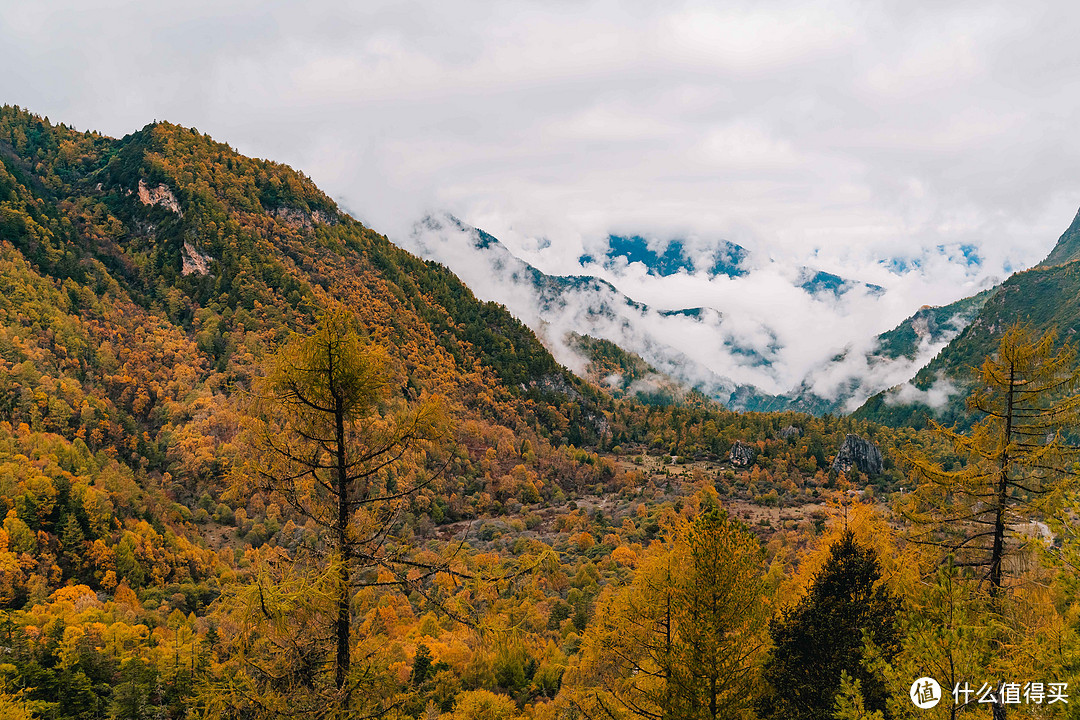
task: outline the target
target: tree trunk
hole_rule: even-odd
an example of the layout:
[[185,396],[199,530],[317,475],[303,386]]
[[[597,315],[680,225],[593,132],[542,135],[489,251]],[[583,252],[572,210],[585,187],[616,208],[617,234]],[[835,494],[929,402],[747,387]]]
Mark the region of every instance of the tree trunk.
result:
[[672,665],[673,661],[672,654],[672,621],[670,559],[669,562],[667,576],[665,599],[666,603],[665,610],[665,652],[663,669],[665,705],[663,712],[663,717],[668,718],[672,713]]
[[1011,364],[1010,370],[1003,444],[999,467],[999,474],[995,512],[995,521],[990,570],[990,596],[995,597],[999,594],[1002,583],[1002,560],[1004,552],[1005,510],[1007,501],[1009,449],[1011,441],[1015,387],[1015,365]]
[[[347,536],[348,510],[347,466],[345,432],[345,411],[340,390],[333,386],[336,454],[337,467],[336,488],[338,517],[336,525],[339,560],[339,580],[338,613],[335,630],[336,638],[336,657],[335,680],[336,686],[340,691],[346,684],[350,666],[350,638],[351,630],[349,552]],[[331,349],[330,375],[333,379],[333,357]]]
[[[719,670],[717,666],[717,658],[715,652],[715,648],[712,648],[713,652],[709,653],[709,657],[707,661],[709,664],[709,708],[711,720],[717,720],[718,716],[718,680]],[[719,611],[718,607],[719,603],[716,587],[714,586],[710,595],[710,608],[711,616],[710,620],[714,620],[718,617]]]

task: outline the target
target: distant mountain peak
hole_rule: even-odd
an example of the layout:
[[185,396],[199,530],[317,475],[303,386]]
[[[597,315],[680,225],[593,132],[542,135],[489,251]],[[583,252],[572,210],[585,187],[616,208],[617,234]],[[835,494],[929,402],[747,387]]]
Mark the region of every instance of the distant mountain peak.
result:
[[803,267],[800,274],[800,287],[811,295],[829,294],[838,297],[861,285],[870,293],[877,296],[885,292],[884,288],[875,284],[856,282],[825,271],[817,271]]
[[1079,209],[1071,224],[1059,238],[1055,246],[1047,257],[1035,267],[1045,267],[1067,263],[1080,258],[1080,211]]
[[638,263],[644,266],[648,274],[660,277],[675,275],[681,272],[689,274],[702,273],[709,277],[724,275],[734,278],[746,275],[748,271],[744,264],[750,252],[740,245],[721,240],[714,244],[692,249],[688,241],[681,238],[673,238],[665,240],[651,240],[639,235],[618,235],[612,234],[607,237],[607,248],[600,257],[590,254],[582,255],[578,260],[583,266],[595,263],[609,269],[616,269]]
[[[521,258],[497,238],[444,212],[426,217],[416,224],[410,237],[401,239],[406,248],[451,267],[481,297],[505,303],[509,310],[533,329],[560,360],[589,378],[588,362],[593,359],[580,343],[567,342],[567,334],[586,335],[640,357],[658,373],[737,409],[802,409],[820,413],[841,411],[900,375],[908,378],[917,370],[916,357],[925,363],[924,334],[935,351],[945,340],[934,325],[929,334],[913,333],[910,349],[905,336],[889,343],[890,357],[844,351],[809,368],[790,391],[776,394],[786,381],[789,350],[777,329],[758,316],[748,316],[691,295],[655,293],[651,305],[634,300],[621,289],[623,285],[647,291],[650,285],[626,281],[625,269],[632,263],[646,264],[649,284],[678,284],[677,277],[693,275],[700,281],[707,280],[701,258],[708,260],[710,272],[715,269],[718,255],[727,260],[719,282],[745,283],[755,270],[743,267],[748,251],[728,243],[719,250],[675,240],[664,243],[636,235],[608,237],[606,247],[583,259],[582,274],[548,275]],[[869,297],[885,291],[880,287],[805,267],[798,278],[778,275],[820,300],[863,289]],[[837,364],[850,365],[859,377],[848,377]],[[687,301],[685,306],[657,302],[664,298]],[[814,389],[819,380],[830,389]]]

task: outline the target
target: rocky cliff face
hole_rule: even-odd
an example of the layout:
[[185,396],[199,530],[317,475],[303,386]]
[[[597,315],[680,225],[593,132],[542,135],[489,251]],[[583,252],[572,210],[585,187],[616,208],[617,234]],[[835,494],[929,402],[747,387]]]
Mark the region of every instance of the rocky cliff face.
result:
[[309,213],[296,208],[286,207],[278,207],[272,210],[272,214],[281,222],[296,231],[311,230],[317,224],[335,225],[338,221],[334,215],[320,210],[315,210]]
[[740,441],[736,441],[729,452],[729,459],[732,464],[737,467],[745,467],[753,463],[755,455],[753,448],[749,445]]
[[140,201],[145,205],[156,205],[161,206],[183,217],[183,214],[178,201],[173,193],[166,185],[162,184],[152,188],[148,186],[144,180],[140,178],[137,193]]
[[212,259],[209,255],[202,251],[197,247],[185,240],[181,250],[182,267],[181,274],[186,276],[191,274],[200,275],[205,275],[209,274],[210,266]]
[[789,439],[800,436],[802,433],[801,429],[793,425],[787,425],[779,431],[779,434],[782,439]]
[[881,473],[883,469],[883,457],[877,445],[854,434],[848,434],[843,445],[832,463],[832,469],[841,472],[849,472],[853,466],[867,475],[875,475]]
[[533,379],[526,383],[520,383],[521,390],[537,389],[542,392],[565,396],[573,400],[580,400],[582,396],[563,376],[555,374],[547,374],[537,379]]

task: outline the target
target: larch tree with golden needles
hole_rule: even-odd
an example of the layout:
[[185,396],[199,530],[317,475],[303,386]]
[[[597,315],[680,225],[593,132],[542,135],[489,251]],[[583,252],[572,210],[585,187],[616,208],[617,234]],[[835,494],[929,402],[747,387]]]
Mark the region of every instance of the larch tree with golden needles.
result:
[[438,476],[428,452],[445,433],[445,421],[440,399],[426,396],[413,403],[393,396],[389,361],[383,349],[362,342],[349,313],[340,310],[323,316],[310,336],[294,336],[278,350],[268,375],[256,388],[259,422],[254,440],[253,483],[258,489],[284,501],[298,515],[313,522],[320,532],[316,552],[328,560],[332,601],[333,686],[343,709],[349,707],[352,634],[352,597],[359,587],[400,582],[417,569],[395,543],[392,535],[401,507]]
[[903,508],[913,527],[912,540],[933,545],[954,556],[956,565],[977,568],[988,583],[991,596],[998,596],[1003,588],[1006,558],[1039,534],[1031,524],[1050,517],[1059,511],[1078,475],[1073,465],[1080,457],[1080,449],[1064,435],[1080,418],[1080,376],[1075,345],[1067,343],[1056,350],[1056,334],[1050,331],[1038,338],[1029,327],[1017,323],[1006,329],[995,354],[987,358],[975,373],[976,387],[968,399],[968,409],[981,417],[967,434],[932,423],[934,430],[951,442],[962,466],[950,470],[918,453],[909,457],[919,484]]
[[750,706],[757,684],[757,665],[765,642],[766,610],[761,579],[761,551],[756,541],[734,520],[714,506],[692,521],[676,518],[668,540],[651,545],[631,584],[604,596],[583,639],[581,657],[565,676],[566,697],[579,713],[591,718],[661,720],[750,717]]

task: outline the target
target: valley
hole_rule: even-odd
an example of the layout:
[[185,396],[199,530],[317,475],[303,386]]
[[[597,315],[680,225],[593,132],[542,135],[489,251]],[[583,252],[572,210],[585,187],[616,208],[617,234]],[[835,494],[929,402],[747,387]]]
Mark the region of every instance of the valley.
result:
[[[1076,314],[1073,261],[1019,273],[988,294],[945,308],[925,308],[878,342],[873,352],[906,365],[937,351],[929,370],[954,378],[950,409],[972,396],[984,410],[956,430],[932,425],[933,413],[877,399],[850,416],[809,398],[763,399],[744,388],[742,409],[727,407],[710,388],[741,392],[720,375],[699,388],[676,371],[693,365],[648,340],[623,348],[631,315],[700,327],[726,322],[724,313],[645,308],[595,277],[550,277],[504,253],[498,276],[532,284],[522,312],[479,295],[443,264],[413,255],[353,218],[302,173],[277,162],[251,158],[191,128],[159,121],[119,138],[78,130],[13,106],[0,107],[0,503],[0,717],[29,719],[365,717],[489,720],[655,717],[682,702],[690,718],[723,701],[734,717],[791,718],[782,689],[805,679],[798,667],[836,666],[814,707],[820,715],[847,703],[906,710],[912,674],[953,663],[962,679],[1007,672],[1074,683],[1080,644],[1074,563],[1078,548],[1070,515],[1079,365],[1073,347],[1043,333],[1054,325],[1067,338]],[[813,271],[818,293],[867,295],[873,287]],[[729,280],[738,278],[743,256],[733,246],[711,267]],[[971,528],[996,522],[1000,543],[985,548]],[[1024,384],[1006,383],[996,363],[1011,356]],[[1000,428],[999,415],[1040,443],[1021,443]],[[498,248],[495,238],[461,227],[481,251]],[[784,659],[824,648],[831,654],[816,665]],[[583,293],[602,298],[604,312],[573,304]],[[851,465],[833,462],[860,437]],[[624,335],[591,334],[606,323],[624,327]],[[740,345],[748,368],[764,364]],[[841,669],[861,683],[838,685]]]

